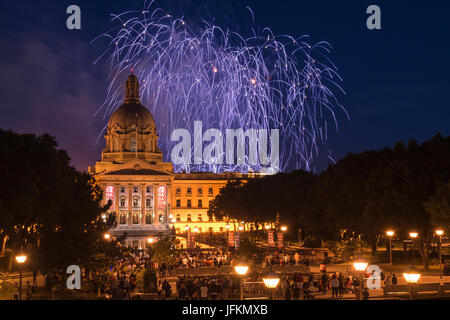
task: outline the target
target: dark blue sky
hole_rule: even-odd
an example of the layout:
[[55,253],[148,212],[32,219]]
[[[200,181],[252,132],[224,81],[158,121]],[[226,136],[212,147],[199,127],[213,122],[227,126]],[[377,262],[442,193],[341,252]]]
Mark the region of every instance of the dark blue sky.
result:
[[[338,97],[350,114],[350,122],[340,113],[340,131],[329,136],[329,145],[337,160],[349,153],[390,146],[398,141],[413,138],[422,142],[440,131],[446,136],[450,135],[449,61],[450,55],[450,23],[448,16],[450,5],[446,1],[376,0],[369,1],[235,0],[174,0],[155,2],[175,15],[183,12],[186,19],[196,22],[201,18],[214,19],[217,24],[245,34],[249,16],[245,6],[253,8],[257,27],[271,27],[273,34],[310,35],[310,42],[327,41],[334,46],[330,56],[341,74],[346,95]],[[108,71],[105,63],[93,66],[93,61],[101,51],[101,43],[90,45],[91,40],[111,27],[109,14],[142,8],[143,1],[92,1],[82,0],[60,1],[26,1],[3,1],[0,5],[0,32],[2,43],[0,54],[0,91],[1,105],[0,128],[24,132],[42,133],[48,132],[56,137],[62,147],[68,150],[75,166],[83,170],[98,161],[103,143],[95,146],[95,140],[104,123],[101,117],[94,118],[93,114],[103,102],[106,90]],[[67,7],[70,3],[80,5],[82,12],[82,30],[69,32],[65,25]],[[382,31],[369,31],[366,27],[366,8],[372,4],[380,5],[382,12]]]

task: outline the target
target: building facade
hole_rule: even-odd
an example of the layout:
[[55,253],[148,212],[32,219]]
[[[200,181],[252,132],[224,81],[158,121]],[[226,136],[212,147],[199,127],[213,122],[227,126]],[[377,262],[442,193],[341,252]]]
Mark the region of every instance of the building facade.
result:
[[[163,155],[158,146],[158,138],[155,122],[152,115],[141,103],[139,97],[139,83],[137,77],[131,73],[126,82],[124,103],[110,116],[105,135],[105,147],[102,152],[100,161],[96,162],[95,167],[89,167],[89,171],[103,188],[105,203],[112,201],[111,211],[116,212],[117,226],[109,232],[114,237],[126,234],[126,245],[141,249],[145,248],[149,237],[157,237],[174,231],[182,235],[188,230],[199,232],[225,232],[228,221],[219,221],[214,218],[209,218],[207,212],[211,202],[228,180],[239,179],[247,179],[248,175],[237,173],[223,173],[217,174],[205,172],[197,173],[174,173],[172,163],[163,162]],[[236,224],[230,224],[230,230],[236,229]]]

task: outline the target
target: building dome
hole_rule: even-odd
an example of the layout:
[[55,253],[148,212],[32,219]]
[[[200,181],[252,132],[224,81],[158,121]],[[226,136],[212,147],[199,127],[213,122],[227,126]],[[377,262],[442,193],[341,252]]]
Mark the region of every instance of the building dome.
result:
[[157,145],[158,138],[154,119],[150,112],[141,104],[139,97],[139,82],[136,76],[132,74],[128,76],[125,87],[125,97],[124,102],[112,115],[109,120],[105,136],[106,145],[102,153],[102,161],[125,162],[137,158],[151,162],[155,162],[162,161],[162,154]]
[[128,76],[125,87],[125,95],[124,104],[119,107],[112,115],[108,123],[108,133],[116,132],[127,133],[125,132],[135,131],[156,133],[155,123],[152,115],[141,103],[139,97],[139,82],[137,78],[134,74]]
[[124,133],[132,131],[147,132],[156,132],[156,128],[153,116],[151,114],[144,106],[139,103],[133,102],[125,103],[118,108],[112,115],[108,123],[108,131],[120,132]]

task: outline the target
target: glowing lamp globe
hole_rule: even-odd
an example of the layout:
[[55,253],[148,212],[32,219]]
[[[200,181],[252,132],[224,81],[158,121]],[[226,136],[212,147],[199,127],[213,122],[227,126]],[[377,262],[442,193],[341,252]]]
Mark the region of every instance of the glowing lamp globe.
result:
[[267,224],[265,227],[266,230],[269,230],[270,228],[269,224],[268,226]]
[[230,225],[228,223],[226,226],[226,229],[230,229]]
[[386,234],[387,236],[391,237],[395,234],[394,231],[387,231]]
[[239,226],[238,230],[239,229],[241,231],[243,231],[244,227],[243,226]]
[[147,242],[150,244],[154,242],[154,238],[150,237],[148,239],[147,237]]
[[353,265],[356,271],[361,272],[365,271],[367,269],[368,263],[368,262],[362,260],[358,260],[354,262],[353,261]]
[[16,261],[21,264],[23,263],[27,260],[27,256],[25,255],[19,255],[15,257]]
[[405,279],[408,283],[413,284],[417,283],[421,276],[421,274],[417,272],[412,271],[408,271],[408,272],[403,273],[403,275]]
[[410,232],[409,234],[411,238],[417,238],[418,237],[418,233],[416,232]]
[[105,233],[104,235],[104,239],[109,240],[111,237],[112,236],[108,233]]
[[286,226],[282,226],[281,229],[281,231],[286,231],[287,229],[287,227]]
[[249,267],[245,265],[238,265],[236,266],[235,267],[235,271],[238,275],[242,276],[246,274],[247,274]]
[[444,233],[444,231],[442,230],[436,230],[436,234],[439,236],[442,236]]
[[263,281],[266,287],[270,289],[273,289],[277,287],[279,283],[280,279],[276,273],[274,272],[270,272],[263,277]]

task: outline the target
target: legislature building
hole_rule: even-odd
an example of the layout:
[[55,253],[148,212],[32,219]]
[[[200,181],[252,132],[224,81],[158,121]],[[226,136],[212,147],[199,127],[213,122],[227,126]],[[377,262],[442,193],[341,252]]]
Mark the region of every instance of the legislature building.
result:
[[[190,230],[202,233],[208,232],[226,232],[227,222],[209,218],[207,213],[210,203],[229,180],[249,177],[239,173],[213,173],[207,172],[185,173],[174,173],[172,163],[163,162],[163,155],[158,146],[157,130],[153,116],[140,102],[139,93],[139,82],[135,75],[131,74],[126,81],[124,103],[110,116],[105,135],[106,145],[102,152],[100,161],[96,162],[95,167],[89,167],[89,171],[96,179],[102,187],[104,195],[104,202],[113,201],[110,210],[116,212],[117,226],[109,232],[114,238],[126,234],[125,245],[141,249],[145,248],[149,237],[158,236],[175,231],[179,234]],[[236,224],[230,224],[230,231],[235,230]]]

